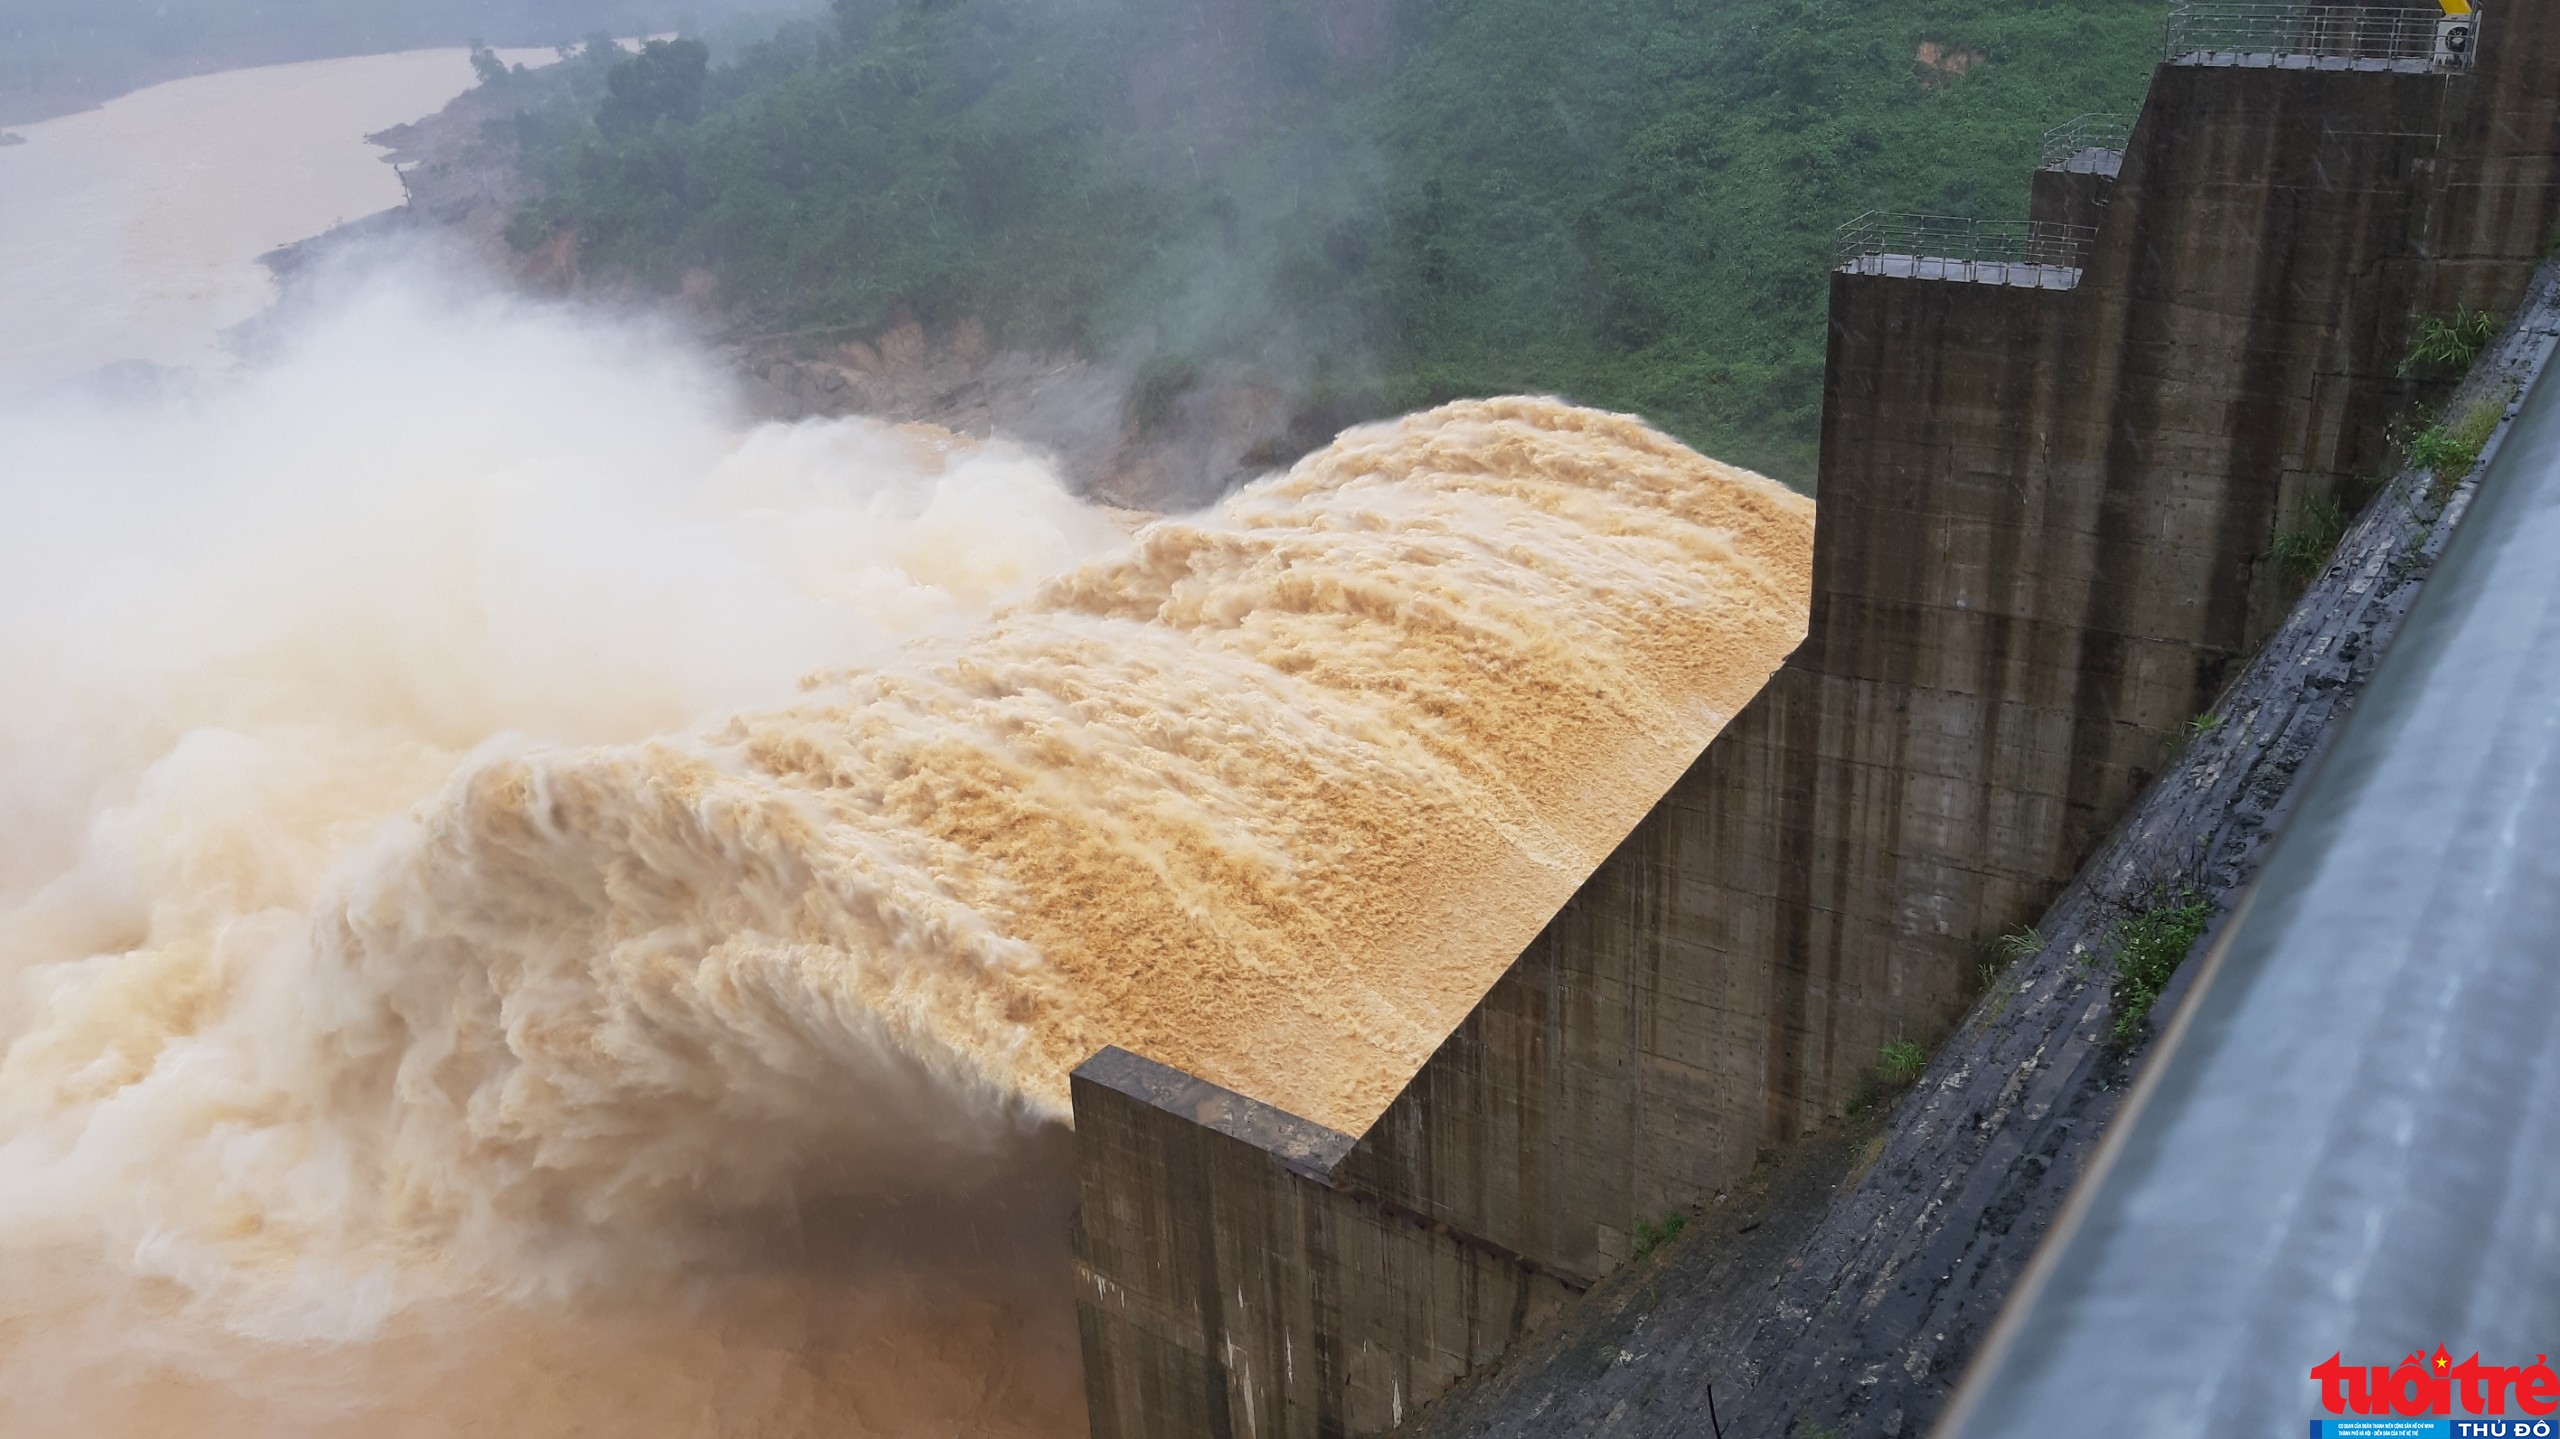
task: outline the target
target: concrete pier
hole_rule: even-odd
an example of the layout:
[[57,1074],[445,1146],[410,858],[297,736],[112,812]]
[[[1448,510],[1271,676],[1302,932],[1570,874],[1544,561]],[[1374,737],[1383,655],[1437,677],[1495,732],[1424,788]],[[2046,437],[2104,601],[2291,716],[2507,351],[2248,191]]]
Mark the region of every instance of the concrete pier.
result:
[[1377,1433],[1528,1333],[1583,1285],[1480,1238],[1434,1223],[1339,1178],[1353,1139],[1127,1052],[1110,1048],[1077,1070],[1072,1091],[1085,1187],[1077,1237],[1078,1297],[1094,1433],[1208,1436]]

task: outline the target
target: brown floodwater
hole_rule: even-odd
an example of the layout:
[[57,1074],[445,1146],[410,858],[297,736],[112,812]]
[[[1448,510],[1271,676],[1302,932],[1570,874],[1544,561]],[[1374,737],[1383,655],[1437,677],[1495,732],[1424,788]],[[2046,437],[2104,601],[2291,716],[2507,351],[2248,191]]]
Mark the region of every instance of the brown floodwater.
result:
[[1344,1130],[1360,1130],[1804,634],[1811,502],[1626,419],[1538,398],[1465,402],[1363,429],[1202,514],[1128,526],[1071,498],[1045,460],[1005,445],[851,419],[759,427],[738,419],[716,370],[637,330],[390,273],[269,360],[171,396],[0,402],[0,1286],[0,1434],[32,1436],[1073,1436],[1084,1426],[1069,1278],[1066,1072],[1101,1044],[1123,1045]]
[[[229,71],[152,86],[84,112],[11,128],[26,143],[0,148],[0,390],[66,381],[123,359],[193,367],[219,360],[218,332],[255,316],[274,296],[259,255],[402,203],[399,177],[365,136],[433,112],[471,86],[474,78],[465,52],[439,49]],[[513,63],[551,59],[546,52],[507,53]]]

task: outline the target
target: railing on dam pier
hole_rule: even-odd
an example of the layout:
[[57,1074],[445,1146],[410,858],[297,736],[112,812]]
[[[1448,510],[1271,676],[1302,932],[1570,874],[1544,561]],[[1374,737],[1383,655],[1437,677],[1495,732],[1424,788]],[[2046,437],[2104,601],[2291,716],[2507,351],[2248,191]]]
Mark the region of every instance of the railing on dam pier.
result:
[[2119,171],[2123,152],[2133,129],[2135,116],[2122,113],[2088,113],[2045,131],[2040,168],[2104,175],[2113,178]]
[[1870,211],[1840,226],[1835,237],[1835,268],[1845,273],[1981,283],[2043,289],[2071,289],[2079,283],[2083,258],[2096,235],[2092,226],[2036,221],[1987,221],[1968,218]]
[[2261,68],[2362,70],[2416,73],[2469,71],[2474,65],[2480,31],[2477,15],[2449,15],[2437,6],[2344,5],[2264,2],[2260,0],[2179,0],[2168,16],[2164,52],[2171,64]]

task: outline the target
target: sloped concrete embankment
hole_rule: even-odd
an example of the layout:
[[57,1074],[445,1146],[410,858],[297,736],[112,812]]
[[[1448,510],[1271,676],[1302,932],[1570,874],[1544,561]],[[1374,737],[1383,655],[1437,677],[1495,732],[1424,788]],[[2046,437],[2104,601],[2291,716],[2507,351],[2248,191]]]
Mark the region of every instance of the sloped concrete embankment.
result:
[[[2307,592],[2111,839],[2044,916],[2033,952],[2002,969],[1986,954],[1985,993],[1881,1128],[1839,1128],[1809,1140],[1696,1216],[1684,1237],[1611,1279],[1508,1365],[1457,1390],[1406,1427],[1415,1436],[1723,1435],[1910,1435],[1927,1429],[2094,1148],[2138,1065],[2148,1032],[2129,1045],[2116,1038],[2115,958],[2127,922],[2164,904],[2196,897],[2225,913],[2254,876],[2300,780],[2352,707],[2470,503],[2481,467],[2503,439],[2519,398],[2560,345],[2560,262],[2539,273],[2524,305],[2441,412],[2455,422],[2484,404],[2506,412],[2464,475],[2404,470],[2348,530]],[[2180,998],[2174,983],[2156,1011],[2164,1017]]]

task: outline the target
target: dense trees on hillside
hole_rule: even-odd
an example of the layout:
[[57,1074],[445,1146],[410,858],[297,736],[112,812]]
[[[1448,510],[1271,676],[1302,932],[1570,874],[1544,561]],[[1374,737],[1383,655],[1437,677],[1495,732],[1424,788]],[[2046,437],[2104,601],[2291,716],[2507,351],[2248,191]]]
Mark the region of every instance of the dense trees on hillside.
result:
[[598,127],[609,136],[644,130],[663,121],[685,126],[699,118],[709,59],[709,48],[695,39],[647,40],[632,59],[617,63],[607,75],[607,93],[596,112]]
[[863,329],[908,312],[935,324],[973,316],[1017,343],[1074,342],[1160,376],[1249,372],[1334,411],[1385,411],[1459,393],[1538,388],[1645,413],[1706,447],[1803,479],[1810,471],[1830,230],[1869,206],[1988,216],[2019,214],[2043,129],[2079,113],[2138,104],[2158,32],[2160,0],[1036,0],[836,0],[831,24],[802,27],[705,74],[698,52],[662,46],[627,60],[591,116],[527,129],[546,194],[516,226],[522,244],[574,227],[585,266],[671,287],[694,266],[717,274],[725,297],[770,330]]

